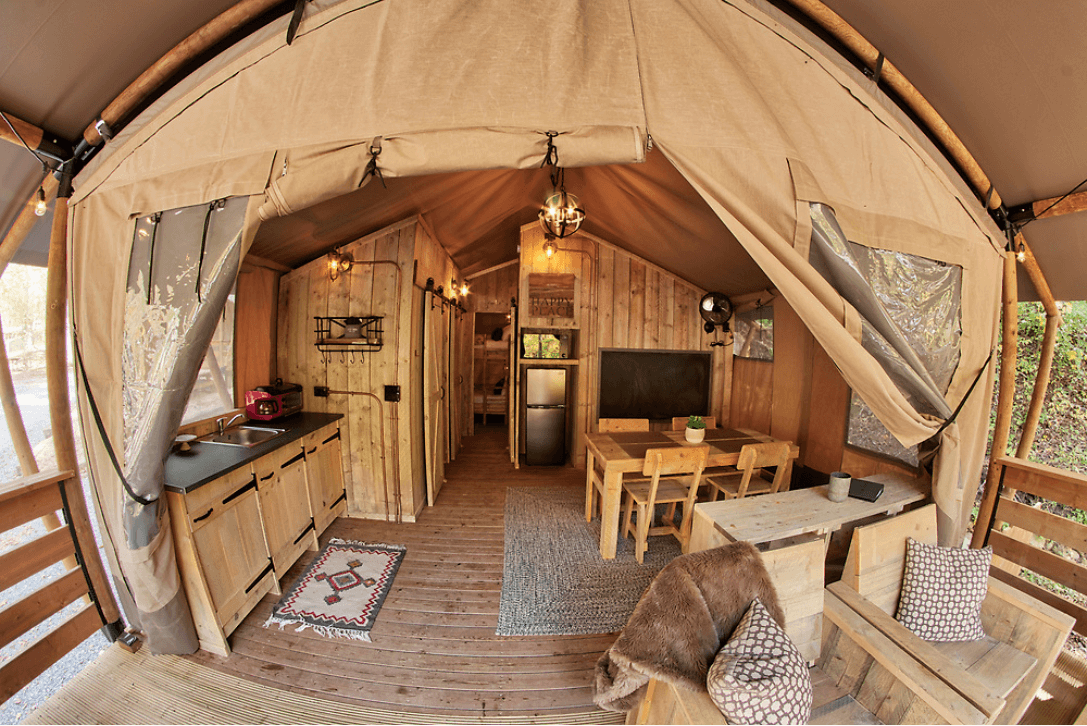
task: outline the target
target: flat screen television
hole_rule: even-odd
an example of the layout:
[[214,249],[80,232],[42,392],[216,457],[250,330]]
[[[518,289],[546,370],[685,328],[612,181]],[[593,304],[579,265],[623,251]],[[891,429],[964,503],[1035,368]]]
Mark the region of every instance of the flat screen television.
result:
[[709,415],[711,356],[709,352],[623,349],[603,348],[600,352],[599,418],[630,418],[669,419],[680,416]]

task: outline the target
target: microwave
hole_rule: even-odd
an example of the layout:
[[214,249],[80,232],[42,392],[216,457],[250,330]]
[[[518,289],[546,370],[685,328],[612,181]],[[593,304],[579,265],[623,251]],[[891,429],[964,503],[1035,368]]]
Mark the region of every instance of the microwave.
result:
[[563,331],[532,332],[524,331],[521,335],[521,357],[527,359],[567,359],[573,357],[572,344],[572,333]]
[[274,384],[265,386],[260,386],[253,390],[247,392],[245,396],[245,404],[246,416],[251,420],[271,420],[292,414],[302,410],[302,385],[288,383],[284,383],[278,378]]

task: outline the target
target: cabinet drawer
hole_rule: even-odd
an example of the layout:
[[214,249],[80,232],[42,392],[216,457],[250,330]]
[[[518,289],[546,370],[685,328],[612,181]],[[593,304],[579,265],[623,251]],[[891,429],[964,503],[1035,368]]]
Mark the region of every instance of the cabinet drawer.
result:
[[340,435],[338,424],[331,424],[323,428],[309,434],[303,438],[303,447],[307,455],[311,455],[321,448],[338,439]]
[[247,483],[252,480],[253,474],[251,466],[245,466],[237,469],[184,495],[187,513],[191,521],[203,520],[209,511]]
[[272,475],[276,474],[289,462],[303,453],[302,444],[298,441],[285,445],[262,457],[252,464],[257,477],[259,486],[270,479]]

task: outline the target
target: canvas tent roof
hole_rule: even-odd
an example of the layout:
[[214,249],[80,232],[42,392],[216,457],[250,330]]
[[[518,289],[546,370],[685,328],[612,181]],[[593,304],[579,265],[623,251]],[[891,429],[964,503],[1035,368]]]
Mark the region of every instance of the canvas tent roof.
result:
[[[424,211],[464,272],[510,258],[503,233],[524,222],[546,187],[542,165],[552,129],[561,164],[597,220],[591,230],[707,288],[735,294],[773,283],[828,353],[849,385],[905,445],[941,438],[933,489],[948,540],[961,535],[984,449],[988,399],[985,390],[968,400],[958,422],[947,427],[906,398],[865,346],[867,309],[841,295],[808,261],[815,202],[832,206],[850,241],[936,259],[962,268],[961,357],[942,406],[948,412],[986,372],[995,329],[1002,236],[971,192],[925,137],[862,74],[825,49],[817,37],[773,8],[714,0],[643,0],[511,6],[503,0],[431,2],[313,2],[293,46],[283,43],[284,18],[231,46],[154,102],[78,175],[71,215],[73,318],[107,439],[137,462],[145,449],[132,444],[125,389],[133,320],[142,325],[152,301],[131,293],[125,261],[133,245],[133,218],[228,197],[248,198],[243,244],[293,265],[410,213]],[[140,609],[168,623],[181,618],[167,530],[159,528],[154,505],[162,483],[153,468],[128,482],[136,496],[123,497],[100,440],[90,439],[90,456],[109,522],[130,549],[119,554]],[[184,311],[155,309],[185,337],[208,326],[198,301]],[[187,396],[180,362],[166,355],[160,379]],[[153,417],[159,446],[168,444],[177,422]],[[374,160],[388,179],[388,189],[363,171]],[[208,342],[193,334],[190,346],[202,352]]]
[[[1062,195],[1087,176],[1087,137],[1078,132],[1087,111],[1087,84],[1083,80],[1087,49],[1080,36],[1087,8],[1077,3],[1039,9],[1028,3],[921,0],[884,0],[877,4],[856,0],[825,0],[827,4],[884,53],[936,108],[975,156],[1009,206]],[[114,0],[90,4],[69,0],[51,0],[8,6],[0,33],[0,107],[69,140],[76,140],[95,115],[144,70],[186,36],[236,1],[212,0],[195,5],[177,0],[148,3]],[[1080,271],[1087,260],[1087,214],[1042,219],[1030,225],[1028,237],[1057,299],[1087,299]],[[23,201],[38,182],[41,167],[22,149],[0,144],[0,233],[6,232]],[[642,237],[625,230],[609,234],[603,216],[595,213],[593,233],[659,250],[660,228],[668,223],[645,211],[648,224]],[[48,223],[38,224],[15,261],[45,264]],[[474,268],[482,242],[450,239],[445,243],[466,249],[457,262],[467,269]],[[511,220],[484,230],[481,240],[497,239],[500,230],[516,226]],[[1024,276],[1019,287],[1022,299],[1034,299],[1035,292]],[[689,260],[685,250],[674,250],[671,260]],[[695,281],[706,287],[726,287],[705,281]],[[401,203],[426,211],[406,198]],[[281,3],[283,13],[294,3]],[[520,209],[518,222],[528,213]]]

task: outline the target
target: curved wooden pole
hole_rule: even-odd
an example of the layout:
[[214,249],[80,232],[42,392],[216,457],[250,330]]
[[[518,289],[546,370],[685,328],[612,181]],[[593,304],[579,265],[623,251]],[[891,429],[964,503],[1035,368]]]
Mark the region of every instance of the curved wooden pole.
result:
[[[127,117],[139,105],[190,61],[206,51],[232,33],[279,4],[282,0],[242,0],[194,32],[147,69],[102,111],[98,117],[111,127]],[[104,140],[93,122],[84,130],[83,137],[91,146],[96,146]]]
[[[2,274],[34,226],[41,218],[36,215],[34,210],[37,200],[37,188],[35,188],[6,235],[0,243],[0,276]],[[51,202],[55,197],[59,185],[52,174],[45,176],[39,186],[44,190],[47,202]]]
[[817,23],[858,57],[871,69],[879,69],[878,81],[882,81],[903,100],[944,147],[982,200],[988,199],[988,208],[997,209],[1003,201],[976,160],[943,118],[902,73],[890,62],[884,59],[880,51],[842,18],[818,0],[789,0],[789,2]]
[[64,485],[69,515],[82,556],[84,569],[92,584],[95,597],[104,619],[103,625],[120,622],[120,614],[100,558],[83,492],[80,486],[68,388],[66,335],[67,283],[66,241],[68,213],[68,192],[57,197],[51,233],[47,281],[46,340],[46,366],[48,385],[50,417],[58,470],[76,472]]
[[998,458],[1006,455],[1010,429],[1012,408],[1014,400],[1018,337],[1018,298],[1015,253],[1008,253],[1004,259],[1002,300],[1003,306],[1003,331],[997,414],[983,497],[971,539],[971,548],[979,548],[983,546],[999,489],[997,467],[992,464]]

